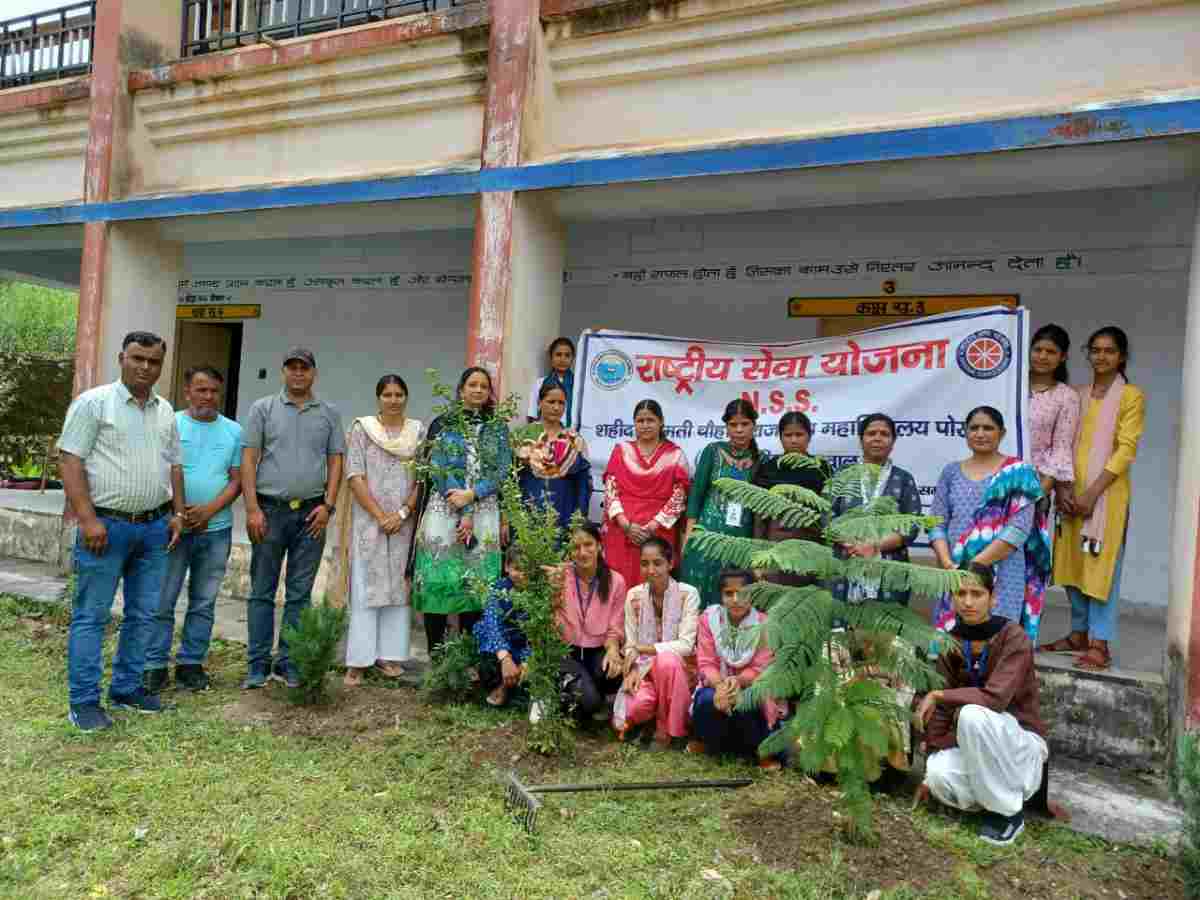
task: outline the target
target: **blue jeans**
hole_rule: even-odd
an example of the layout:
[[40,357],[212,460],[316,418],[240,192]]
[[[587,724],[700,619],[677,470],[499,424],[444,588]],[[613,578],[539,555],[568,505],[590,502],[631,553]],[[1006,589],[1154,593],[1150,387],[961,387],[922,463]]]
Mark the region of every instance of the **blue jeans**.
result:
[[118,583],[123,579],[124,609],[117,650],[112,662],[111,695],[127,695],[136,692],[141,685],[146,649],[167,570],[168,516],[152,522],[137,524],[101,517],[109,538],[104,553],[98,556],[88,550],[79,535],[74,550],[76,585],[68,643],[68,670],[69,702],[74,705],[99,703],[103,664],[102,645]]
[[[1066,590],[1071,603],[1071,631],[1076,632],[1086,632],[1091,639],[1115,642],[1117,638],[1118,624],[1118,612],[1123,564],[1126,546],[1124,535],[1111,578],[1109,595],[1106,602],[1100,602],[1073,586],[1067,586]],[[1116,655],[1110,647],[1110,655]]]
[[164,669],[169,663],[175,623],[175,608],[186,577],[190,571],[188,586],[188,605],[183,625],[181,642],[176,661],[178,665],[201,665],[207,657],[213,629],[216,599],[225,574],[232,544],[232,528],[184,534],[179,544],[168,556],[167,573],[154,623],[154,630],[146,655],[145,669]]
[[736,711],[730,716],[718,711],[714,705],[715,689],[706,686],[696,693],[693,704],[693,732],[698,740],[704,743],[706,754],[716,755],[728,753],[757,758],[759,745],[771,734],[766,719],[760,709]]
[[[307,535],[305,519],[319,501],[313,501],[293,510],[283,503],[263,503],[262,508],[267,520],[268,532],[265,541],[253,545],[251,564],[251,594],[248,601],[248,664],[251,671],[265,674],[270,672],[272,650],[275,638],[274,629],[275,597],[285,556],[287,561],[283,626],[298,627],[301,610],[311,606],[311,593],[325,544],[325,530],[316,539]],[[286,671],[288,664],[288,649],[286,639],[280,634],[277,667]]]

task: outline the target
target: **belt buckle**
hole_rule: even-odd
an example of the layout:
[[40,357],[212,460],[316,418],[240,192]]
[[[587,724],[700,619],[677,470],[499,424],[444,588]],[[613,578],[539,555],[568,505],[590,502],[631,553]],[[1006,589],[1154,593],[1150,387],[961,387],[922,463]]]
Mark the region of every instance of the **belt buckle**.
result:
[[298,510],[301,506],[303,501],[296,499],[291,499],[288,503],[289,508],[294,511]]

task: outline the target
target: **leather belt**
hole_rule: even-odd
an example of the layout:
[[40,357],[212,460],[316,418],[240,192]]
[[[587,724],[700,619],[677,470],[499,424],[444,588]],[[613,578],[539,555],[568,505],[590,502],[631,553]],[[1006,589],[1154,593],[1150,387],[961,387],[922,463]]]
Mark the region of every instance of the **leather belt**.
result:
[[172,503],[168,501],[157,508],[138,513],[130,513],[103,507],[95,507],[96,516],[118,520],[132,524],[143,524],[156,521],[172,511]]

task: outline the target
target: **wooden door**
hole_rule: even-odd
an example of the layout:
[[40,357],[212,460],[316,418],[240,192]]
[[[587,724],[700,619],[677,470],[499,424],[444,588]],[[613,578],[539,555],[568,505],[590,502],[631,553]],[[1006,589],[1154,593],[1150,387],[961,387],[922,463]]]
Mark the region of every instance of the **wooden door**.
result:
[[183,409],[188,405],[183,393],[184,373],[190,368],[209,365],[219,371],[225,380],[224,413],[231,418],[230,409],[236,411],[236,382],[240,359],[240,323],[218,323],[178,321],[176,331],[175,363],[172,396],[172,401],[176,409]]

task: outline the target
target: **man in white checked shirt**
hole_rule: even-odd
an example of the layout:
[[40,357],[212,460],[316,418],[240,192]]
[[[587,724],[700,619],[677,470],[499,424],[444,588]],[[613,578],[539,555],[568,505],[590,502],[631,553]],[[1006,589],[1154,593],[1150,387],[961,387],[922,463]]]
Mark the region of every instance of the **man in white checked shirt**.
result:
[[152,390],[161,375],[166,348],[163,338],[143,331],[126,334],[119,358],[121,380],[83,392],[70,404],[59,445],[62,456],[60,467],[66,495],[80,523],[74,554],[76,583],[68,647],[70,721],[83,731],[102,730],[113,724],[101,705],[102,644],[118,582],[124,581],[124,613],[117,650],[113,660],[109,699],[111,706],[155,714],[163,709],[157,694],[147,694],[142,685],[145,654],[167,569],[167,553],[180,541],[185,503],[180,442],[172,405]]

